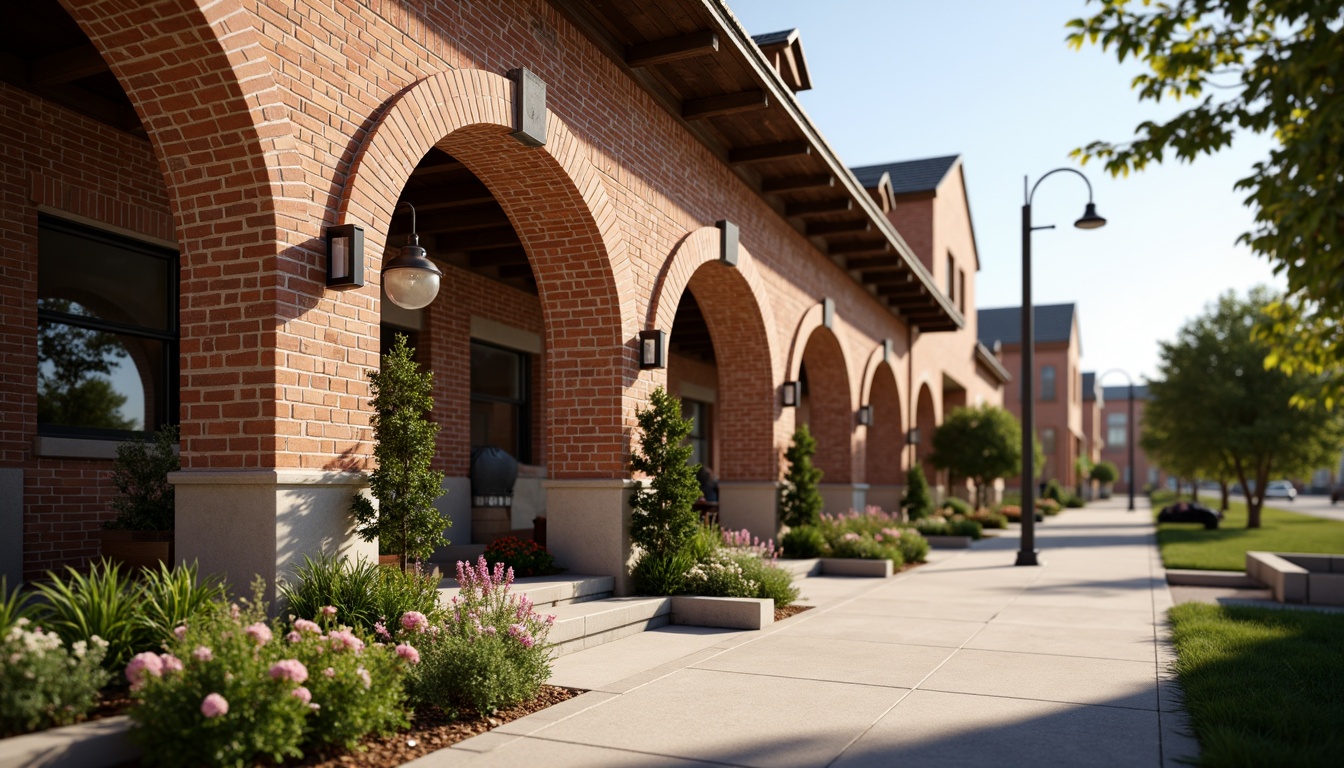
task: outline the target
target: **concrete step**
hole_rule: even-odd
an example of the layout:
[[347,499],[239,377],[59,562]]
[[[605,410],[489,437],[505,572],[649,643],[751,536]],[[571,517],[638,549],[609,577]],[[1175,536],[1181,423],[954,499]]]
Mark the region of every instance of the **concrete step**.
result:
[[[563,575],[516,578],[511,591],[524,594],[532,600],[538,610],[571,604],[599,600],[611,596],[614,586],[614,578],[607,576]],[[460,591],[455,578],[444,578],[439,589],[441,603],[447,604]]]
[[551,610],[539,612],[554,614],[556,619],[548,638],[554,646],[554,656],[560,656],[593,647],[670,623],[672,599],[668,597],[623,597],[560,605]]
[[1217,587],[1228,588],[1263,588],[1262,584],[1241,571],[1223,571],[1168,569],[1166,573],[1166,580],[1169,585],[1176,586]]

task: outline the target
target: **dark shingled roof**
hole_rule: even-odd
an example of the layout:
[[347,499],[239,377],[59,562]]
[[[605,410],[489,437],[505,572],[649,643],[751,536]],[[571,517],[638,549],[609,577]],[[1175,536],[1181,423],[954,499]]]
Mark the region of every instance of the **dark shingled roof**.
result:
[[[977,316],[979,341],[993,350],[994,342],[998,341],[1005,345],[1021,344],[1021,315],[1020,306],[979,310]],[[1054,305],[1037,305],[1035,309],[1035,343],[1068,342],[1072,331],[1076,309],[1074,303]]]
[[871,188],[877,184],[883,173],[889,173],[893,189],[893,194],[898,195],[922,192],[934,192],[961,155],[946,156],[909,161],[857,167],[850,169],[866,188]]
[[790,36],[797,34],[797,28],[755,35],[751,36],[753,40],[759,47],[764,48],[771,45],[780,44],[789,42]]
[[1095,372],[1084,372],[1082,375],[1082,382],[1081,382],[1084,401],[1095,401],[1096,397],[1095,384],[1096,375]]
[[[1129,397],[1128,393],[1129,385],[1103,386],[1103,397],[1109,404],[1113,401],[1128,401]],[[1150,399],[1149,388],[1147,385],[1138,385],[1134,387],[1135,401]]]

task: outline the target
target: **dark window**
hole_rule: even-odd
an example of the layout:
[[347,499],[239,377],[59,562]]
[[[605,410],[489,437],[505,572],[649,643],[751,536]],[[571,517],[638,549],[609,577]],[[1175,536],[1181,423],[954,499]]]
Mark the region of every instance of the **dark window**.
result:
[[532,463],[531,434],[530,355],[474,341],[471,344],[471,433],[473,446],[491,445],[503,449],[522,463]]
[[1050,365],[1046,365],[1041,367],[1041,386],[1040,399],[1046,401],[1052,401],[1056,399],[1056,370],[1054,366]]
[[957,298],[959,311],[964,315],[966,311],[966,275],[964,270],[958,270],[958,291]]
[[711,408],[709,404],[693,400],[682,400],[682,407],[683,417],[692,420],[692,428],[687,440],[692,447],[692,454],[688,460],[690,464],[700,464],[706,467],[712,467],[712,443]]
[[178,421],[178,254],[174,251],[47,216],[39,216],[38,276],[38,424],[41,434],[115,438],[147,432]]
[[1107,429],[1106,448],[1123,448],[1127,447],[1127,437],[1128,421],[1126,413],[1121,412],[1107,414]]
[[946,292],[949,300],[956,302],[956,272],[954,259],[950,251],[946,257]]

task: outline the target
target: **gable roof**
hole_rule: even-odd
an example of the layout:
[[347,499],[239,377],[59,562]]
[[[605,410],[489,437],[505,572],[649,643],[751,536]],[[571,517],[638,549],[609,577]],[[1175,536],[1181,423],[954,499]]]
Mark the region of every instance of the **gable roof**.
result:
[[874,187],[884,174],[888,174],[892,185],[893,194],[898,195],[934,192],[954,166],[958,165],[961,155],[951,155],[939,157],[855,167],[850,169],[866,188]]
[[[1006,307],[979,310],[977,314],[978,334],[979,341],[992,349],[996,341],[1006,345],[1021,343],[1021,307]],[[1035,343],[1062,342],[1067,343],[1071,337],[1076,315],[1076,304],[1069,303],[1054,305],[1036,305],[1034,322]]]
[[[1129,397],[1129,385],[1103,386],[1103,395],[1106,401],[1128,401]],[[1134,388],[1134,399],[1137,401],[1151,399],[1148,385],[1136,385]]]

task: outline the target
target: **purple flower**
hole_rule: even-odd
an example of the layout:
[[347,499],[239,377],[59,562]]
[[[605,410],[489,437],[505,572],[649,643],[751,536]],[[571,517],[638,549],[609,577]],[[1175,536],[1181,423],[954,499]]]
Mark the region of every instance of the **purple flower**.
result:
[[261,622],[257,622],[245,628],[246,633],[260,646],[267,644],[273,637],[271,630],[267,625]]
[[226,699],[218,693],[210,693],[203,699],[200,709],[201,712],[207,719],[222,716],[228,713],[229,709],[229,705]]
[[320,614],[325,617],[335,617],[337,614],[337,607],[330,605],[320,607]]
[[174,628],[173,632],[177,640],[182,641],[185,637],[187,632],[187,628],[185,624],[178,626]]
[[418,650],[407,644],[398,644],[395,650],[398,656],[406,660],[412,664],[418,664],[420,661],[420,656]]
[[271,678],[289,680],[298,683],[303,683],[308,677],[307,669],[301,662],[295,659],[286,659],[277,662],[271,666],[269,673]]
[[385,624],[381,621],[375,622],[374,629],[376,635],[381,638],[392,639],[391,633],[387,630]]

